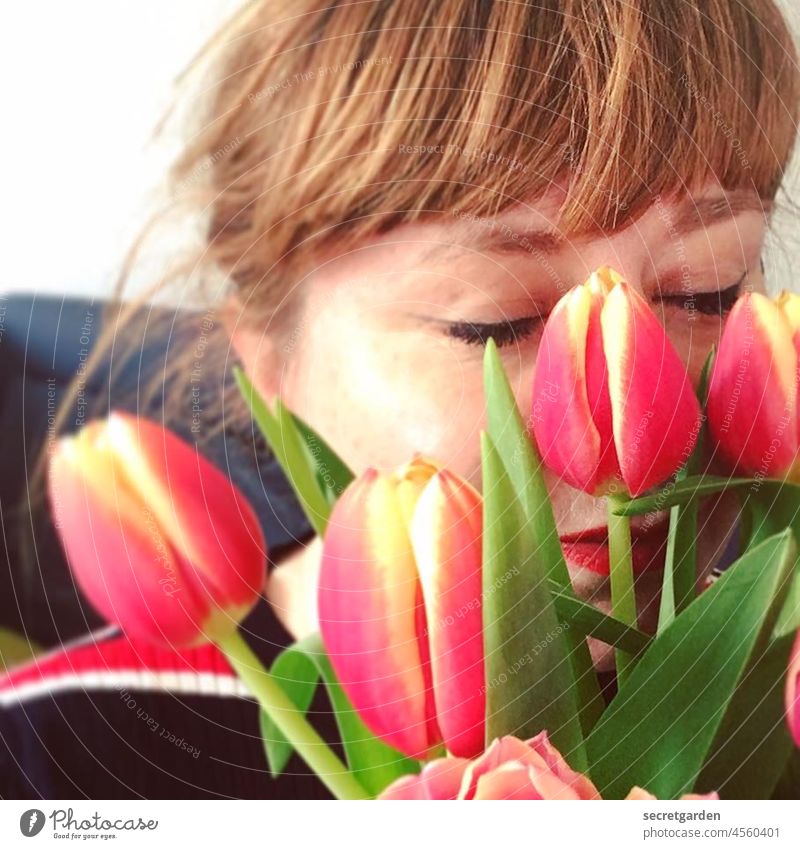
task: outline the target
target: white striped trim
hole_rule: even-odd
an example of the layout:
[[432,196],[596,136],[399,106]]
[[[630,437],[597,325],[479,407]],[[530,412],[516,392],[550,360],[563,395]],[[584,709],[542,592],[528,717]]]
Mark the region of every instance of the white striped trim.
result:
[[57,675],[51,678],[23,683],[0,693],[0,707],[7,707],[53,694],[70,691],[115,691],[113,690],[163,692],[185,695],[250,698],[251,694],[246,685],[234,675],[205,672],[189,672],[130,670],[120,670],[112,672],[95,671]]
[[117,636],[121,636],[121,631],[117,625],[108,625],[101,628],[61,644],[45,651],[37,653],[33,658],[26,662],[27,665],[38,665],[56,656],[87,645],[93,645],[99,643]]

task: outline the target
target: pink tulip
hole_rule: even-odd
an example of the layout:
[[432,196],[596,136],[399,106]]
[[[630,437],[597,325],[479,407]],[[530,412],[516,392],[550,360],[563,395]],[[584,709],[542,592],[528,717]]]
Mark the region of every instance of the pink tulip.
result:
[[798,631],[790,657],[785,689],[785,699],[787,723],[795,744],[800,748],[800,631]]
[[599,269],[585,284],[575,287],[560,300],[546,322],[536,360],[532,415],[533,431],[546,466],[569,484],[596,496],[607,494],[620,482],[634,496],[668,479],[688,458],[696,441],[700,419],[699,405],[684,366],[655,315],[642,298],[611,269]]
[[[418,775],[403,776],[385,789],[379,798],[385,800],[427,800],[431,799],[486,800],[515,799],[544,800],[594,800],[602,798],[588,777],[571,769],[558,751],[550,743],[546,732],[542,732],[527,742],[511,736],[494,740],[484,753],[472,761],[461,758],[441,758],[426,764]],[[627,799],[656,799],[650,794],[635,786]],[[716,792],[705,795],[688,794],[683,799],[718,799]]]
[[747,293],[737,301],[726,321],[710,380],[707,412],[710,430],[721,455],[731,468],[748,475],[800,480],[800,463],[798,459],[800,420],[798,413],[798,352],[800,348],[800,296],[785,292],[773,301],[760,293]]
[[355,480],[335,505],[324,540],[318,602],[321,634],[340,683],[371,731],[410,757],[424,758],[443,742],[453,754],[471,756],[482,750],[485,708],[481,608],[481,497],[466,481],[419,458],[393,475],[370,470]]
[[92,605],[108,620],[118,624],[130,635],[182,647],[204,642],[235,628],[259,598],[265,581],[265,545],[258,520],[248,502],[229,479],[190,446],[155,423],[120,413],[112,413],[107,420],[91,422],[74,435],[58,441],[49,468],[49,494],[56,524],[74,576]]

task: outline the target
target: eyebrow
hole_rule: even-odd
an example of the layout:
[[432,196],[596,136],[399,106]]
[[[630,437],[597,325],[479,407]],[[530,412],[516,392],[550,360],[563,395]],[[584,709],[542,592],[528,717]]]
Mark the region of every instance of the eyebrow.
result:
[[744,213],[755,212],[766,215],[770,212],[772,206],[771,202],[750,191],[738,191],[719,198],[708,198],[696,200],[689,198],[684,199],[673,214],[672,220],[667,219],[667,224],[675,233],[683,235],[730,220]]
[[[688,196],[678,204],[676,209],[671,210],[664,204],[665,216],[668,226],[675,235],[685,235],[735,218],[745,213],[754,212],[766,215],[772,210],[772,202],[748,190],[733,191],[723,197],[694,199]],[[518,253],[550,255],[563,248],[567,238],[556,230],[531,227],[516,227],[499,219],[492,219],[491,227],[484,221],[480,229],[470,234],[469,246],[477,250],[486,250],[503,253]]]
[[510,224],[498,219],[494,219],[491,227],[484,225],[481,230],[470,234],[472,238],[471,245],[474,249],[483,250],[490,250],[503,253],[552,254],[562,248],[566,240],[564,236],[553,230],[530,227],[515,227]]

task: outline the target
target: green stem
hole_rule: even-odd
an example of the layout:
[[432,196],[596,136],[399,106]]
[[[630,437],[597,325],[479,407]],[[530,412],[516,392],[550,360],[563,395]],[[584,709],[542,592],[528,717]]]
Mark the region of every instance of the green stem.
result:
[[370,799],[366,791],[309,723],[273,677],[264,667],[242,637],[237,629],[217,640],[217,644],[224,653],[234,669],[287,740],[338,800]]
[[[637,623],[636,600],[635,600],[629,516],[615,515],[614,509],[629,499],[623,495],[608,495],[608,531],[610,562],[610,576],[612,615],[624,623],[635,627]],[[618,687],[623,684],[631,670],[634,662],[634,655],[617,648],[615,654]]]

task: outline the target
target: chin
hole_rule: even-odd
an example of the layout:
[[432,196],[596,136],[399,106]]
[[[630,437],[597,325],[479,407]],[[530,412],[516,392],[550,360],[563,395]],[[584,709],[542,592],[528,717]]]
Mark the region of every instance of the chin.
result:
[[[635,580],[635,588],[639,628],[648,633],[655,633],[657,622],[663,573],[663,558],[660,569],[650,568],[637,574]],[[583,600],[588,602],[606,614],[611,615],[610,583],[607,571],[604,575],[597,570],[573,563],[568,559],[567,564],[576,595]],[[589,637],[588,643],[595,667],[600,673],[614,669],[614,649],[603,642]]]

